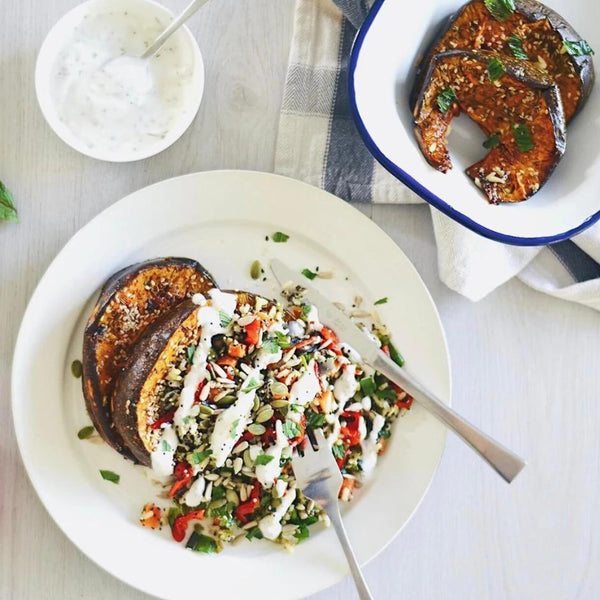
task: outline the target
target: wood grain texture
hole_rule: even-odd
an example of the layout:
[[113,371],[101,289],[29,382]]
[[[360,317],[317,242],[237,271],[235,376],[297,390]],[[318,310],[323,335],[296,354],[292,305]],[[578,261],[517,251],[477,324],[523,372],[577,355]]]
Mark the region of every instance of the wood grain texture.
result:
[[[475,305],[442,286],[437,275],[435,248],[428,207],[358,206],[402,247],[425,280],[439,309],[447,333],[454,383],[454,406],[471,421],[524,456],[529,466],[510,487],[451,434],[438,472],[421,506],[398,538],[364,570],[375,597],[381,600],[531,600],[591,600],[600,597],[600,413],[599,325],[597,312],[540,295],[514,280]],[[206,93],[197,119],[180,141],[159,156],[129,165],[105,164],[79,155],[63,144],[47,127],[34,99],[33,74],[36,53],[48,29],[76,1],[1,0],[0,31],[0,175],[16,196],[21,217],[20,225],[0,224],[0,419],[6,428],[0,439],[0,596],[1,600],[149,599],[98,568],[71,544],[45,512],[25,474],[10,424],[10,363],[17,330],[28,299],[45,268],[71,235],[101,210],[133,190],[165,178],[193,171],[220,168],[272,169],[279,106],[292,27],[292,0],[220,0],[209,3],[190,24],[201,45],[207,69]],[[347,580],[315,596],[311,600],[344,600],[355,597],[352,582]],[[174,11],[184,6],[188,0],[164,0]]]

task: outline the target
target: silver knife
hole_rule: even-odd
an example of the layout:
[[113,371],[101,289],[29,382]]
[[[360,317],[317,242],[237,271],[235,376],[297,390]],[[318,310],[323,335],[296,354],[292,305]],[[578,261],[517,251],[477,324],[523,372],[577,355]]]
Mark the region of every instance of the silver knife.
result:
[[442,422],[470,446],[509,483],[516,477],[526,464],[521,458],[476,428],[444,403],[404,368],[397,365],[346,315],[314,288],[300,279],[300,273],[295,272],[277,259],[273,259],[270,264],[271,269],[282,288],[289,283],[300,285],[306,290],[305,298],[318,309],[321,321],[334,330],[340,339],[354,348],[361,356],[364,362],[404,389],[417,402]]

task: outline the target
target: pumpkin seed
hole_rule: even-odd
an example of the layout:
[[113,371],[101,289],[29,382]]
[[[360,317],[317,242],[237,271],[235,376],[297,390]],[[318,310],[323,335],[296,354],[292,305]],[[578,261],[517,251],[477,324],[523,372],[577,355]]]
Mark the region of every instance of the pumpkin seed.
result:
[[289,407],[288,406],[289,404],[288,400],[283,399],[279,399],[271,402],[271,406],[276,409]]
[[225,505],[227,502],[226,498],[220,498],[222,499],[212,501],[209,505],[208,509],[216,509],[221,507]]
[[243,457],[244,465],[248,467],[252,467],[254,463],[254,462],[251,457],[248,449],[244,452]]
[[255,423],[263,423],[269,420],[273,417],[274,411],[270,405],[265,405],[259,412],[255,419]]
[[259,278],[261,274],[261,265],[260,261],[256,260],[254,260],[251,266],[250,273],[252,279],[259,279]]
[[231,503],[237,505],[239,504],[240,500],[238,495],[235,491],[231,489],[227,489],[226,492],[226,500]]
[[226,395],[217,400],[216,403],[219,406],[228,406],[232,404],[235,400],[235,396],[231,395]]
[[259,398],[255,396],[253,403],[253,411],[257,411],[259,408],[260,404],[260,400]]
[[273,396],[284,396],[288,394],[288,389],[286,385],[281,382],[276,381],[271,383],[269,387],[270,391]]
[[266,428],[262,425],[259,423],[252,423],[252,424],[248,426],[248,431],[249,431],[254,435],[261,435],[265,433],[266,432]]
[[77,359],[72,362],[71,367],[71,371],[74,377],[79,378],[83,377],[82,376],[83,366],[81,361]]
[[199,410],[201,414],[207,415],[211,415],[214,413],[214,409],[207,405],[200,405],[200,406]]

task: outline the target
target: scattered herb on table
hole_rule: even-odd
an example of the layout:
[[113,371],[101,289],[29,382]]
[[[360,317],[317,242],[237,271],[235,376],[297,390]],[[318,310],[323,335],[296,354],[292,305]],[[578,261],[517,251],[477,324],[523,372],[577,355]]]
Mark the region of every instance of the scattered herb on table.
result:
[[259,260],[254,260],[251,265],[250,272],[251,278],[255,280],[259,278],[261,274],[261,264]]
[[289,235],[279,231],[276,231],[272,236],[273,241],[277,243],[282,243],[287,242],[290,236]]
[[379,305],[386,304],[388,301],[388,297],[382,297],[374,302],[374,305]]
[[301,272],[304,276],[311,280],[315,279],[317,277],[317,273],[313,272],[307,268],[306,268],[301,271]]
[[115,484],[118,484],[120,480],[120,475],[117,474],[109,470],[100,470],[100,473],[103,479],[111,482]]
[[0,220],[17,223],[19,220],[12,195],[0,180]]

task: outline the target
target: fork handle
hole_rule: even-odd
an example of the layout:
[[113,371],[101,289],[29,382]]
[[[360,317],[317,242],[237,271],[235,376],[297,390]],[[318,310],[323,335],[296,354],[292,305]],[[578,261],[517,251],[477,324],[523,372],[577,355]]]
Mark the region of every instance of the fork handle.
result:
[[482,432],[446,405],[405,370],[397,365],[381,351],[371,365],[393,382],[399,385],[427,410],[445,424],[476,451],[485,460],[509,483],[515,478],[525,465],[524,461],[518,456]]
[[353,551],[339,512],[337,498],[333,503],[328,506],[327,514],[335,530],[344,552],[352,574],[360,600],[374,600],[369,590],[359,565]]

